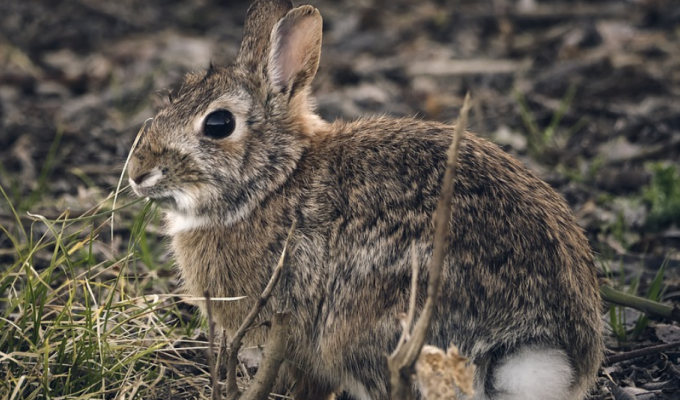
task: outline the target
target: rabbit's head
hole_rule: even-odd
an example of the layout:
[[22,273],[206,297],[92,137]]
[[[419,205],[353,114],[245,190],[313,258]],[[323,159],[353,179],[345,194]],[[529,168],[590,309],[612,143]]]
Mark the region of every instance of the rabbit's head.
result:
[[321,129],[323,123],[312,111],[309,98],[310,85],[319,64],[322,32],[322,20],[318,10],[310,6],[293,7],[289,0],[259,0],[248,9],[242,44],[235,61],[229,66],[212,66],[205,72],[191,74],[187,76],[180,91],[167,107],[161,110],[143,135],[131,158],[128,171],[132,188],[138,195],[157,200],[167,212],[184,221],[178,228],[219,220],[228,224],[240,220],[289,177],[313,135]]

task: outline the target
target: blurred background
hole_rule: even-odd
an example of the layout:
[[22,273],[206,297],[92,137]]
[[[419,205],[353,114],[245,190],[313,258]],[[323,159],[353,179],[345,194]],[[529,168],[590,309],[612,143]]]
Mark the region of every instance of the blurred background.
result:
[[[519,157],[565,195],[600,251],[647,253],[662,257],[679,244],[680,200],[668,205],[644,190],[656,176],[676,177],[680,150],[680,2],[669,0],[593,1],[457,1],[357,0],[353,1],[312,1],[324,17],[324,48],[315,87],[319,113],[328,120],[382,114],[454,121],[466,90],[471,92],[475,102],[469,129],[492,140]],[[16,198],[32,197],[30,207],[76,210],[114,187],[135,134],[145,119],[151,117],[169,91],[177,91],[186,72],[204,69],[211,62],[228,63],[237,53],[247,1],[98,0],[5,0],[0,5],[0,183]]]
[[[314,85],[320,115],[329,120],[384,114],[454,122],[466,91],[470,91],[474,100],[469,129],[491,140],[518,157],[566,197],[602,261],[604,275],[645,287],[665,263],[664,300],[678,304],[680,255],[680,99],[680,2],[676,0],[459,0],[309,0],[324,17],[324,41],[321,64]],[[115,188],[134,137],[145,119],[152,117],[169,92],[179,90],[184,73],[206,68],[210,62],[227,63],[236,56],[248,1],[192,0],[1,0],[0,5],[0,184],[7,196],[0,204],[0,225],[11,228],[16,221],[12,207],[24,218],[27,211],[55,219],[66,209],[77,216],[104,201]],[[95,253],[104,258],[115,252],[116,242],[123,246],[133,228],[122,222],[112,234],[106,228],[97,233],[114,248],[95,244]],[[171,282],[157,290],[176,291],[171,264],[161,245],[145,264],[168,263],[167,271],[154,274]],[[12,243],[6,232],[0,232],[0,265],[14,261]],[[632,367],[609,372],[619,379],[645,375]],[[652,331],[649,340],[659,340]]]

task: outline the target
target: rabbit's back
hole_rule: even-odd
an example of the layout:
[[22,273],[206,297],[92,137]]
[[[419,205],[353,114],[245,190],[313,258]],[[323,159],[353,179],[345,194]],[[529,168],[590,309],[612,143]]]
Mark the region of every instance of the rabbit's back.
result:
[[[601,357],[599,306],[594,266],[588,243],[563,199],[531,172],[490,142],[466,133],[462,140],[454,192],[447,261],[443,276],[444,288],[432,330],[432,342],[444,348],[453,342],[482,365],[526,345],[544,345],[565,349],[579,376],[594,376]],[[421,268],[420,301],[425,301],[427,268],[431,258],[434,226],[433,217],[440,190],[453,129],[445,125],[408,120],[377,119],[358,123],[340,123],[331,128],[335,133],[318,139],[303,158],[291,183],[293,189],[300,181],[299,227],[310,237],[325,237],[319,259],[326,268],[319,310],[312,327],[328,360],[338,360],[350,348],[393,349],[400,331],[394,316],[406,310],[410,282],[412,251],[416,251]],[[320,265],[298,265],[304,271],[317,275]],[[375,379],[376,384],[385,381],[381,375]]]

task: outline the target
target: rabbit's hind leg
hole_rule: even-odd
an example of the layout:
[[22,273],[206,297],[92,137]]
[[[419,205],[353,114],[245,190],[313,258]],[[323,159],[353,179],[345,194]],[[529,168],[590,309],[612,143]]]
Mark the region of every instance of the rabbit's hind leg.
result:
[[[574,376],[574,371],[564,351],[558,349],[533,346],[522,349],[505,357],[492,369],[491,382],[492,389],[486,394],[490,400],[580,400],[582,396],[574,392],[573,386]],[[475,399],[481,400],[487,398],[480,392]]]

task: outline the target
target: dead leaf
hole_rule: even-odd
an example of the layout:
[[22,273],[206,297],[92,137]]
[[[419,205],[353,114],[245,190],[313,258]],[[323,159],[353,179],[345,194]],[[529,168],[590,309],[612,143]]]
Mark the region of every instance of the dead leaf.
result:
[[455,346],[451,346],[446,353],[437,347],[425,345],[422,350],[419,358],[416,364],[416,379],[419,384],[424,399],[431,400],[453,400],[457,399],[457,394],[461,392],[469,395],[473,393],[474,367],[467,358],[460,356],[458,350]]
[[676,342],[680,341],[680,327],[674,325],[664,324],[657,324],[655,328],[655,333],[657,337],[661,342],[665,343],[669,343]]

